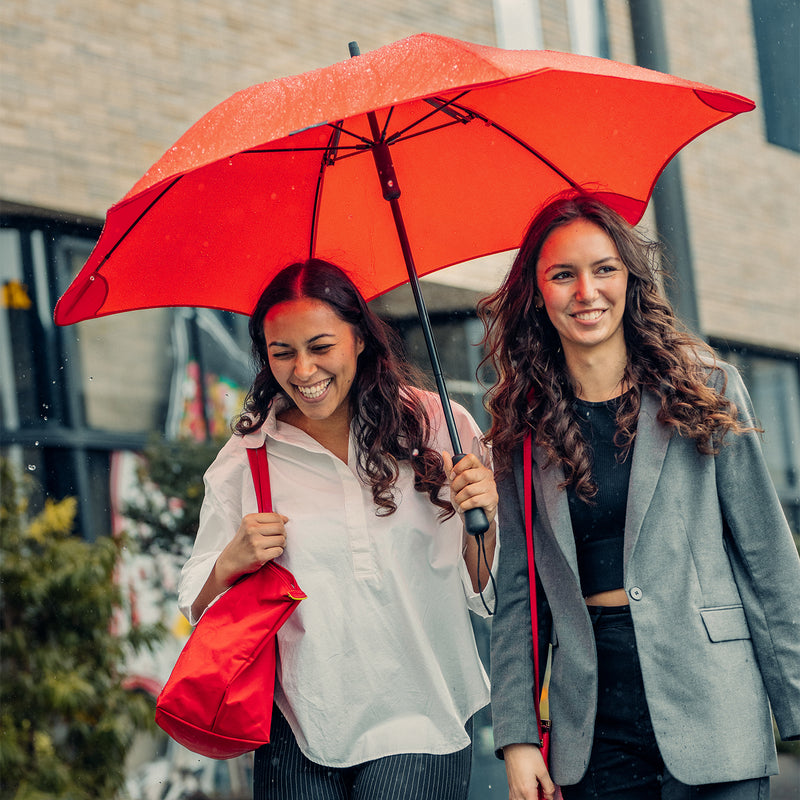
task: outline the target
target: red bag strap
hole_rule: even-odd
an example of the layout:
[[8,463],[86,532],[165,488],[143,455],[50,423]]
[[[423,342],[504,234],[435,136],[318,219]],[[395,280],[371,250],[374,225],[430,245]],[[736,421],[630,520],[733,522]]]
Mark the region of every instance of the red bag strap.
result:
[[247,448],[247,453],[249,458],[251,471],[253,478],[257,499],[259,513],[272,511],[272,505],[268,463],[265,444],[258,448]]
[[534,679],[534,694],[538,733],[541,744],[542,738],[542,725],[540,709],[539,641],[538,630],[538,616],[536,596],[535,564],[534,560],[532,520],[533,516],[532,491],[532,450],[531,435],[528,431],[523,442],[524,509],[526,542],[530,588],[529,593],[533,643]]

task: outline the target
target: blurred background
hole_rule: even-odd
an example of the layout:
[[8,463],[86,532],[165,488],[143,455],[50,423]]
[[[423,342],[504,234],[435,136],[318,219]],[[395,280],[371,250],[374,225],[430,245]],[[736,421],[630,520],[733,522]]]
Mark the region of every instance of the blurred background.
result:
[[[57,328],[52,323],[53,305],[90,254],[106,212],[195,120],[240,88],[348,59],[347,42],[357,40],[363,52],[422,31],[500,47],[570,51],[645,66],[748,96],[758,107],[708,132],[682,150],[660,179],[641,227],[666,244],[673,278],[667,289],[683,320],[741,369],[762,422],[768,464],[795,535],[800,529],[800,8],[797,0],[668,0],[349,0],[3,0],[0,13],[0,455],[4,460],[2,687],[4,713],[0,747],[3,797],[125,797],[135,800],[250,797],[249,759],[210,763],[179,749],[149,723],[153,703],[189,631],[175,607],[176,574],[191,545],[202,488],[201,479],[252,379],[245,318],[218,311],[179,309],[139,311]],[[475,301],[497,287],[514,257],[508,252],[445,270],[422,282],[450,391],[486,427],[478,369],[482,329],[475,316]],[[106,571],[108,614],[91,620],[86,637],[101,628],[120,658],[87,669],[78,656],[100,646],[65,637],[65,606],[93,581],[75,577],[109,539],[116,548]],[[508,797],[504,770],[493,754],[490,711],[477,720],[473,800]],[[401,333],[412,358],[428,364],[410,293],[402,287],[372,303]],[[784,745],[773,798],[800,796],[798,753]],[[116,747],[74,766],[95,732],[107,723]],[[74,558],[72,575],[47,576],[65,551],[43,552],[43,530]],[[89,714],[88,706],[114,687],[116,728],[107,718],[113,703]],[[52,776],[52,788],[35,796],[35,770]],[[476,631],[488,667],[488,625],[476,620]],[[98,676],[110,670],[116,683],[111,689]],[[49,592],[56,584],[64,593],[60,601]],[[113,778],[92,783],[100,771]]]

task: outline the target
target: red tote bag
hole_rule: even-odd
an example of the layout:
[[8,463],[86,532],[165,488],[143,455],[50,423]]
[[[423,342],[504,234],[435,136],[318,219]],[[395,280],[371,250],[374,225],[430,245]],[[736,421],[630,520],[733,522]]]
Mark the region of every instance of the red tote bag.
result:
[[[276,633],[305,596],[289,571],[272,561],[236,583],[205,612],[183,649],[157,701],[155,722],[176,741],[195,753],[217,759],[228,759],[256,749],[268,742],[273,703],[277,650]],[[260,512],[271,510],[268,469],[265,447],[248,450]]]

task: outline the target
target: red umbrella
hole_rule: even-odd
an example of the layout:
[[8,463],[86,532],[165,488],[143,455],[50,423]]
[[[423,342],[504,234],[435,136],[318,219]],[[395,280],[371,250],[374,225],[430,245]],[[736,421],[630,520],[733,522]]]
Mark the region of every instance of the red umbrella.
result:
[[[564,188],[583,187],[601,193],[606,202],[634,224],[640,219],[662,168],[685,144],[714,125],[755,106],[750,100],[712,87],[608,60],[544,51],[509,51],[422,33],[328,67],[244,89],[218,105],[187,131],[119,202],[109,209],[104,230],[91,256],[56,306],[55,321],[62,325],[128,310],[179,305],[219,308],[249,314],[267,281],[287,263],[313,256],[331,260],[348,269],[368,299],[411,280],[426,331],[427,321],[416,277],[475,257],[516,247],[532,214],[543,201]],[[429,339],[433,370],[449,415],[434,345]]]

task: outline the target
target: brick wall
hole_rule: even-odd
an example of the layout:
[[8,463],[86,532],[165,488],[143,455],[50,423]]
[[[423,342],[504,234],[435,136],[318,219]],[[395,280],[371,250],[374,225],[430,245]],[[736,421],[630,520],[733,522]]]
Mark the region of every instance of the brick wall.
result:
[[330,0],[210,0],[71,0],[4,0],[0,7],[0,198],[8,200],[99,217],[134,184],[144,171],[198,118],[236,90],[273,78],[319,67],[348,57],[348,41],[357,40],[363,52],[423,30],[494,45],[492,3],[463,0],[428,0],[341,2]]
[[[762,111],[758,108],[709,131],[687,147],[681,157],[702,321],[704,332],[736,341],[782,348],[797,352],[800,344],[800,242],[798,211],[800,207],[800,154],[766,143]],[[671,71],[679,75],[740,93],[760,104],[760,84],[749,0],[729,0],[722,14],[716,4],[699,4],[690,0],[663,2]]]
[[[332,0],[261,0],[257,2],[206,0],[3,0],[0,13],[0,199],[99,218],[196,119],[238,89],[279,76],[300,72],[347,58],[347,42],[357,39],[363,52],[422,30],[488,44],[495,44],[492,0],[429,0],[336,2]],[[800,155],[765,142],[762,114],[757,110],[719,126],[689,145],[680,155],[702,321],[706,334],[797,352],[800,336],[797,309],[800,305],[800,227],[797,222]],[[729,0],[722,15],[717,5],[686,0],[663,2],[671,72],[759,99],[760,87],[749,0]],[[627,0],[606,0],[612,59],[634,60]],[[540,0],[545,47],[569,49],[566,0]]]

